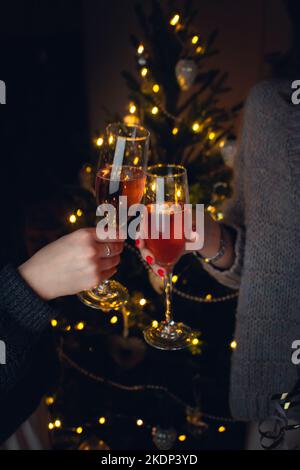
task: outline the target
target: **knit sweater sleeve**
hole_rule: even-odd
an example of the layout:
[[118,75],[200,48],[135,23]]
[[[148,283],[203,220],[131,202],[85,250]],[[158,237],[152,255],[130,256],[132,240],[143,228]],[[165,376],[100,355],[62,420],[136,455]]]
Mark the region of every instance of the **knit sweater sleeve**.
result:
[[235,156],[234,167],[234,193],[232,198],[228,203],[224,213],[223,225],[229,227],[235,233],[234,242],[234,261],[231,267],[226,270],[219,269],[208,263],[202,262],[203,268],[220,283],[232,289],[239,289],[242,271],[244,255],[245,240],[244,207],[244,175],[245,155],[247,154],[248,138],[248,134],[249,130],[248,123],[250,111],[249,106],[249,98],[245,106],[244,123],[238,150]]
[[21,380],[32,363],[35,346],[47,328],[50,318],[54,316],[55,312],[48,304],[38,297],[26,283],[13,266],[7,265],[0,272],[0,331],[1,351],[5,350],[5,364],[1,364],[1,355],[0,359],[0,396],[8,391],[12,388]]

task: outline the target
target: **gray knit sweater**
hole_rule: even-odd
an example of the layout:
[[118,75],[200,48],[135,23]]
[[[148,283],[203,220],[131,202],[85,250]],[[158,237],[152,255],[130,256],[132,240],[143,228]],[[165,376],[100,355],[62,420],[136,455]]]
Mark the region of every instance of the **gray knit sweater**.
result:
[[[259,84],[253,88],[246,103],[243,132],[235,164],[235,194],[226,211],[224,222],[237,230],[234,265],[228,271],[221,271],[206,264],[204,268],[222,284],[239,290],[235,338],[238,344],[232,358],[230,403],[233,416],[238,419],[247,420],[263,419],[272,413],[271,396],[276,393],[289,392],[297,378],[297,369],[291,362],[291,346],[293,341],[300,338],[300,253],[299,200],[300,172],[300,107],[291,104],[291,83],[268,81]],[[281,95],[288,94],[288,101]]]

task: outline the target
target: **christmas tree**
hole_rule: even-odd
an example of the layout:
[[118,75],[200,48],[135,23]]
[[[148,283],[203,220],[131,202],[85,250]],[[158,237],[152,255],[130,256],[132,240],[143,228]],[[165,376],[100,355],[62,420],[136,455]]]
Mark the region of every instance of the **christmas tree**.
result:
[[[59,384],[46,398],[51,417],[49,425],[55,447],[75,449],[149,449],[238,448],[241,441],[241,425],[230,420],[227,397],[230,353],[237,346],[232,336],[236,293],[225,290],[204,273],[198,260],[191,255],[185,257],[178,263],[173,279],[176,317],[188,324],[197,331],[188,349],[181,352],[163,352],[149,348],[143,340],[142,331],[150,323],[154,324],[163,317],[163,302],[160,282],[141,260],[134,246],[128,242],[117,277],[130,291],[130,302],[119,311],[106,313],[86,308],[76,298],[58,301],[62,316],[52,319],[62,371]],[[180,2],[180,10],[174,10],[173,2],[153,0],[150,15],[145,14],[142,2],[136,5],[136,13],[144,36],[132,38],[138,73],[123,72],[129,88],[129,106],[125,116],[109,115],[108,120],[123,120],[127,123],[143,123],[151,132],[151,162],[184,164],[188,169],[192,202],[204,202],[214,217],[221,219],[224,200],[230,195],[231,168],[225,164],[222,154],[233,131],[233,121],[240,106],[227,110],[220,107],[220,96],[230,89],[225,85],[227,74],[206,68],[207,59],[218,52],[214,47],[217,31],[204,38],[192,24],[197,14],[192,1]],[[71,188],[66,196],[68,211],[61,205],[62,217],[68,222],[68,231],[89,224],[95,212],[93,198]],[[86,164],[80,174],[81,186],[93,192],[94,164]],[[95,155],[104,142],[100,132],[95,139]]]

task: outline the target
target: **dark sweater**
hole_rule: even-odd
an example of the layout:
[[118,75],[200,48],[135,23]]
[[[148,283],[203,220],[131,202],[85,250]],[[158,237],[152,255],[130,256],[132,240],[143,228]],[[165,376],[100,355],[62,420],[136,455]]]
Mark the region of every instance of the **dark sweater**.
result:
[[300,303],[299,286],[300,264],[299,212],[300,140],[300,108],[291,104],[291,83],[284,81],[267,81],[256,85],[251,92],[246,104],[243,133],[235,164],[236,174],[235,194],[226,211],[224,222],[236,230],[235,261],[231,269],[222,271],[207,264],[203,265],[218,281],[229,287],[239,289],[239,296],[235,337],[237,346],[232,359],[231,382],[231,410],[235,418],[245,420],[257,420],[264,419],[273,412],[272,395],[288,392],[293,388],[298,378],[297,369],[291,362],[292,342],[300,337]]
[[6,365],[0,365],[0,442],[4,441],[11,434],[31,415],[38,405],[41,398],[52,381],[55,375],[56,362],[49,324],[50,318],[56,316],[55,310],[36,295],[12,266],[8,265],[0,271],[0,340],[4,341],[6,346]]

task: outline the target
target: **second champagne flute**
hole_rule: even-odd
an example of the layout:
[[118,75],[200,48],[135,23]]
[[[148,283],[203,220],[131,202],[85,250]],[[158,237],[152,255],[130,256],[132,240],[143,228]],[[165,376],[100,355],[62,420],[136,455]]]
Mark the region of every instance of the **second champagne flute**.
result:
[[165,320],[161,321],[157,327],[151,326],[144,331],[144,337],[148,344],[159,349],[172,350],[182,349],[188,347],[192,331],[188,326],[174,321],[172,309],[172,274],[175,264],[184,253],[185,249],[184,219],[185,206],[189,201],[188,183],[186,170],[183,166],[160,164],[148,167],[146,174],[146,185],[144,201],[147,206],[148,218],[148,233],[145,239],[145,246],[153,255],[156,263],[164,268],[165,272],[164,280],[166,309],[165,314]]

